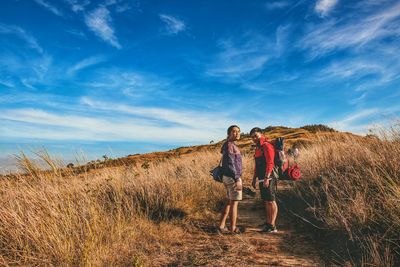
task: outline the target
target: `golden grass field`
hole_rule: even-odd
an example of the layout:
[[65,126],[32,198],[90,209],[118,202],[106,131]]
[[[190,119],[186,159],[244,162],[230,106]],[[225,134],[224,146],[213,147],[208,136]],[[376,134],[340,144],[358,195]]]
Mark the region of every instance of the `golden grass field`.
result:
[[[45,153],[40,155],[49,165],[49,170],[40,170],[27,157],[21,156],[20,163],[25,173],[3,176],[0,183],[0,265],[18,265],[61,266],[70,265],[109,266],[167,266],[186,265],[177,260],[183,252],[190,250],[190,240],[194,240],[192,228],[199,223],[214,224],[218,219],[218,213],[225,195],[223,187],[209,177],[209,170],[218,163],[220,143],[195,147],[180,148],[166,152],[137,155],[92,166],[83,166],[72,168],[61,168]],[[346,133],[309,131],[304,129],[287,129],[277,127],[265,133],[270,138],[284,136],[288,140],[287,147],[296,144],[300,149],[299,162],[302,168],[304,178],[289,190],[291,202],[284,203],[309,221],[323,229],[318,231],[326,232],[328,237],[341,237],[348,246],[347,250],[334,252],[341,263],[350,266],[394,266],[400,262],[400,132],[393,128],[380,137],[362,137]],[[246,136],[238,143],[244,156],[244,182],[248,184],[252,176],[253,164],[250,139]],[[203,265],[194,259],[190,261],[186,260],[187,265]],[[207,242],[214,242],[209,238]]]

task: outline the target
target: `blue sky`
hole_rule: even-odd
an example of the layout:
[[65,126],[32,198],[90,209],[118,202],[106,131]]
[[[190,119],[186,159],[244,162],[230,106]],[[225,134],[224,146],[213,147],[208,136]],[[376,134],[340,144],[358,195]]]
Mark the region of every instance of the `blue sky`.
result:
[[226,129],[231,124],[239,124],[245,133],[253,126],[284,125],[293,127],[323,123],[340,130],[363,133],[389,119],[398,118],[400,111],[400,52],[400,2],[380,0],[349,1],[339,0],[297,1],[284,0],[278,1],[202,1],[76,0],[2,0],[0,7],[0,158],[15,153],[20,149],[35,149],[43,146],[68,158],[81,148],[91,158],[113,153],[117,156],[203,143],[224,138]]

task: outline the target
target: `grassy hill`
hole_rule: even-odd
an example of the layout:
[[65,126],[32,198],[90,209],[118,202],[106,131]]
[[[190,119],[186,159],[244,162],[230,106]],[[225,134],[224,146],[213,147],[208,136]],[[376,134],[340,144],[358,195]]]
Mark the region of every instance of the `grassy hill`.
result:
[[[101,160],[94,160],[82,165],[76,166],[70,162],[68,169],[63,168],[62,164],[51,158],[51,156],[45,151],[37,153],[38,159],[48,166],[49,171],[44,171],[45,175],[53,173],[57,169],[60,175],[64,175],[68,176],[72,174],[78,175],[84,173],[109,167],[129,166],[130,165],[147,167],[150,162],[158,162],[180,157],[190,156],[194,153],[207,151],[212,152],[219,151],[224,140],[222,140],[211,144],[176,148],[168,151],[154,152],[142,154],[128,155],[128,156],[115,159],[110,159],[106,157]],[[287,146],[303,146],[311,143],[318,138],[325,135],[330,135],[334,130],[326,126],[320,125],[312,125],[299,128],[292,128],[281,126],[269,126],[264,129],[264,133],[269,139],[273,139],[277,137],[285,137]],[[27,175],[33,175],[42,172],[40,167],[24,155],[21,155],[19,159],[20,165]],[[238,143],[243,153],[249,153],[252,147],[252,142],[249,134],[243,134],[240,141]],[[336,133],[336,135],[353,135],[349,133]],[[10,177],[14,175],[5,175]]]
[[[179,148],[168,151],[129,156],[118,159],[109,159],[72,168],[59,168],[48,154],[42,155],[42,160],[46,161],[50,170],[41,170],[23,155],[20,160],[27,173],[3,176],[0,183],[0,265],[91,265],[144,266],[214,265],[210,254],[193,255],[190,251],[194,240],[212,247],[215,238],[195,229],[198,224],[208,225],[218,220],[218,213],[225,195],[223,187],[212,180],[207,172],[219,162],[221,142],[213,144]],[[293,225],[301,225],[306,220],[319,229],[313,233],[338,245],[330,248],[339,256],[335,258],[342,264],[355,265],[394,266],[399,262],[400,218],[400,144],[399,131],[393,130],[383,138],[357,136],[314,126],[295,129],[284,127],[267,127],[265,133],[268,138],[286,137],[287,147],[296,146],[301,149],[298,161],[302,168],[304,180],[290,186],[280,202],[303,219]],[[245,167],[243,176],[244,184],[249,185],[253,171],[252,144],[247,134],[239,142]],[[220,258],[225,252],[223,245],[217,254]],[[240,251],[246,250],[247,243],[241,243]],[[337,249],[339,245],[346,245],[348,250]],[[249,252],[246,257],[255,256]]]

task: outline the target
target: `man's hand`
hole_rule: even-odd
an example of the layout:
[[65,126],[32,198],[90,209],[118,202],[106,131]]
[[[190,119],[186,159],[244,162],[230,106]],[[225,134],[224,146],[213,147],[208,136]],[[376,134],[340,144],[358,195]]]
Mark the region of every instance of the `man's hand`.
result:
[[265,188],[269,187],[270,179],[269,178],[265,178],[263,184]]
[[241,179],[240,179],[236,181],[235,184],[235,190],[240,191],[241,191],[243,186],[242,187],[242,183]]
[[253,177],[252,183],[252,187],[255,189],[256,189],[256,185],[257,179],[256,177]]

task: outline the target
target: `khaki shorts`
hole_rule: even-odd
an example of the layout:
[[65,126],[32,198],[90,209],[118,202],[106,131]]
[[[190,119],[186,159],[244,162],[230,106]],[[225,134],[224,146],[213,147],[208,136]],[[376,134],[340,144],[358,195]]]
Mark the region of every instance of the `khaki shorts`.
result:
[[229,200],[233,200],[238,201],[242,200],[242,190],[236,190],[235,185],[235,180],[231,177],[225,176],[224,174],[223,179],[223,183],[227,191],[227,197]]

